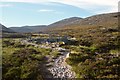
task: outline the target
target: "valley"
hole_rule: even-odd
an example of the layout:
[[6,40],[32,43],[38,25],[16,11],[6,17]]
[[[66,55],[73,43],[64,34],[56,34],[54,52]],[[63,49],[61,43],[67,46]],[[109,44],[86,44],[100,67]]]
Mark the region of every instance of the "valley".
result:
[[[85,18],[80,18],[74,17],[65,19],[54,23],[49,25],[44,25],[33,27],[35,26],[30,26],[17,28],[17,27],[8,28],[4,28],[2,36],[3,57],[3,64],[2,62],[3,68],[3,79],[6,80],[10,79],[15,80],[21,80],[28,79],[38,80],[61,79],[70,80],[68,79],[73,79],[77,78],[81,80],[84,79],[89,79],[110,78],[114,78],[119,79],[120,77],[120,45],[119,43],[120,39],[118,21],[118,17],[119,17],[117,13],[107,13],[109,14],[104,14],[96,15]],[[26,28],[27,30],[24,29]]]

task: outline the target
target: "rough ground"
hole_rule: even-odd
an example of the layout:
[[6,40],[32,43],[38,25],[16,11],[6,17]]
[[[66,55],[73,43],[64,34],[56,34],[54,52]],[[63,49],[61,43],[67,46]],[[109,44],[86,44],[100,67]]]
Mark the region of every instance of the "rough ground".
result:
[[[71,66],[68,65],[65,61],[67,54],[69,54],[69,52],[65,51],[66,52],[61,52],[62,55],[61,55],[55,59],[53,59],[52,60],[50,56],[48,56],[49,60],[48,58],[48,64],[46,65],[52,65],[48,67],[48,69],[52,75],[54,79],[55,78],[67,78],[71,79],[72,78],[76,78],[75,75],[75,73],[71,70]],[[41,46],[37,44],[28,42],[25,40],[23,40],[22,43],[25,44],[30,44],[36,46],[34,47],[39,47],[37,46],[44,48],[51,48],[53,50],[55,49],[51,47]],[[53,61],[51,63],[51,60]],[[50,64],[52,63],[53,63],[54,64]]]
[[60,56],[56,59],[54,59],[52,67],[51,66],[48,70],[53,74],[53,78],[75,78],[75,73],[72,71],[70,66],[66,64],[68,63],[65,62],[66,56],[68,53],[69,52],[63,52],[63,55]]

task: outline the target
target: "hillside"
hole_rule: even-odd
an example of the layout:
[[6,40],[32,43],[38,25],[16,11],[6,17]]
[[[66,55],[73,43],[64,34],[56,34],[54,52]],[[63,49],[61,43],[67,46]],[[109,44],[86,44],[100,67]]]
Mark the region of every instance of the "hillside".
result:
[[72,17],[70,18],[64,19],[57,22],[53,23],[49,25],[43,25],[33,26],[29,26],[15,27],[11,27],[9,28],[17,32],[43,32],[49,28],[50,26],[50,28],[55,27],[61,27],[72,24],[77,21],[81,20],[83,18],[76,17]]
[[61,30],[63,31],[66,30],[64,31],[69,30],[74,30],[74,29],[86,26],[98,26],[109,27],[118,26],[118,14],[116,13],[110,13],[106,14],[101,14],[88,17],[83,19],[77,20],[76,20],[72,23],[70,25],[66,25],[58,27],[53,27],[55,26],[49,27],[51,29],[47,29],[47,31],[51,31],[50,32],[54,30],[57,32]]
[[[117,13],[110,13],[106,14],[101,14],[88,17],[83,19],[78,17],[73,17],[64,19],[56,22],[49,25],[44,25],[30,26],[14,27],[10,27],[10,29],[8,31],[11,31],[12,30],[16,32],[24,33],[28,32],[26,33],[31,32],[42,32],[51,33],[55,33],[55,34],[60,32],[60,34],[64,33],[65,33],[65,34],[70,32],[74,33],[75,31],[75,34],[79,33],[79,29],[84,27],[88,28],[86,27],[92,27],[90,28],[95,27],[101,27],[99,26],[104,27],[114,27],[112,26],[116,27],[118,24],[118,17]],[[4,31],[7,31],[6,29],[9,29],[4,27]],[[62,30],[62,33],[61,32]]]
[[82,20],[82,18],[76,17],[70,17],[72,18],[67,18],[56,22],[49,25],[47,26],[52,27],[63,27],[64,26],[73,24],[78,21]]
[[11,27],[9,28],[17,32],[24,32],[22,33],[29,32],[39,32],[44,30],[44,28],[48,27],[45,25],[40,25],[36,26],[28,26],[16,27]]
[[55,30],[56,31],[59,29],[65,30],[63,29],[66,28],[65,31],[66,29],[71,27],[71,29],[74,29],[75,27],[88,26],[108,26],[108,25],[110,26],[117,25],[118,16],[117,13],[109,13],[107,14],[101,14],[92,16],[85,18],[81,19],[83,18],[75,17],[67,18],[53,23],[49,25],[44,25],[30,26],[15,27],[10,27],[11,30],[18,32],[42,32],[46,31],[47,32]]
[[[21,80],[28,79],[39,80],[48,79],[52,79],[63,78],[70,79],[74,78],[83,79],[90,79],[92,80],[102,78],[108,79],[113,78],[117,80],[119,80],[120,78],[120,37],[119,33],[120,31],[118,27],[118,17],[120,17],[117,13],[110,13],[108,14],[103,14],[91,16],[83,19],[76,19],[75,17],[75,20],[65,19],[61,21],[56,22],[50,25],[41,27],[29,26],[25,26],[24,25],[25,29],[22,26],[22,30],[29,31],[29,29],[31,33],[34,29],[38,29],[39,33],[41,30],[49,34],[24,33],[20,33],[14,34],[9,36],[6,34],[8,37],[4,39],[3,40],[3,64],[2,62],[3,68],[3,79],[7,80],[11,79],[14,80],[14,77],[16,80],[23,79]],[[44,27],[44,30],[40,29]]]
[[0,24],[0,38],[22,38],[27,36],[24,34],[22,34],[18,33],[11,29],[4,26],[5,25]]
[[1,32],[13,33],[15,31],[8,28],[1,24],[0,25],[0,32],[3,31]]
[[70,50],[71,52],[69,56],[66,61],[68,64],[72,66],[73,72],[74,70],[78,78],[88,79],[105,78],[114,78],[119,79],[120,74],[119,69],[120,71],[120,46],[119,41],[120,43],[120,38],[118,24],[118,13],[110,13],[108,14],[102,14],[89,17],[83,19],[72,24],[61,27],[53,27],[47,30],[47,32],[51,33],[54,36],[68,36],[74,38],[74,40],[69,43],[71,44],[66,44],[61,47],[63,47]]
[[109,13],[107,14],[102,14],[96,15],[89,17],[86,18],[75,22],[74,24],[85,25],[96,25],[109,24],[109,25],[112,24],[117,24],[118,17],[118,13]]

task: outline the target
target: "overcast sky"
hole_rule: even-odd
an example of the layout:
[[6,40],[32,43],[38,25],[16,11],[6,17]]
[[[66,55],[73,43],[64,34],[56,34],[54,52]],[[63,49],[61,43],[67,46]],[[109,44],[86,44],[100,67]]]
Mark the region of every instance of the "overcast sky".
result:
[[118,1],[120,0],[0,0],[0,23],[1,23],[7,27],[15,26],[16,27],[27,25],[47,25],[62,19],[72,17],[80,17],[84,18],[90,16],[98,14],[106,13],[117,12],[118,10]]

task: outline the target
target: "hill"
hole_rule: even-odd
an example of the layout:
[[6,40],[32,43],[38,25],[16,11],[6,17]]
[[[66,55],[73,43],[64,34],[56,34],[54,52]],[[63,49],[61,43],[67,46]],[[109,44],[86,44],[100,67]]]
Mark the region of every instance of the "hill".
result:
[[[70,21],[66,19],[52,24],[45,27],[44,30],[46,30],[46,33],[50,34],[49,38],[47,34],[47,38],[54,40],[55,37],[57,40],[55,39],[56,42],[54,44],[52,43],[48,43],[44,44],[44,41],[41,41],[42,37],[44,40],[49,42],[49,40],[46,40],[44,35],[34,34],[33,33],[32,38],[28,39],[27,38],[20,39],[20,41],[24,42],[29,45],[21,44],[20,43],[18,39],[16,40],[10,39],[12,40],[5,40],[3,44],[4,54],[6,53],[13,54],[9,57],[4,57],[3,68],[3,78],[9,79],[13,78],[22,79],[32,78],[33,79],[37,79],[39,78],[41,80],[42,74],[40,73],[45,73],[41,71],[43,70],[46,71],[46,67],[45,69],[44,67],[44,63],[48,63],[50,63],[45,61],[47,60],[53,63],[55,60],[55,65],[57,60],[58,63],[59,64],[63,61],[70,65],[72,69],[75,73],[77,78],[84,79],[92,79],[103,78],[110,79],[108,78],[120,79],[120,37],[119,33],[120,31],[118,27],[118,16],[119,18],[118,13],[111,13],[107,14],[104,14],[96,15],[82,19],[72,20]],[[60,71],[69,73],[68,72],[65,66],[65,69],[59,65],[58,64],[57,69],[61,70],[57,70],[55,69],[53,65],[49,64],[51,65],[46,65],[47,68],[51,67],[54,69],[50,70],[53,72],[56,72],[52,74],[55,75]],[[54,51],[55,48],[56,51],[57,46],[58,46],[63,49],[68,50],[66,51],[62,50],[62,51],[59,49],[60,53],[62,52],[62,55]],[[58,56],[58,59],[61,59],[63,56],[65,52],[65,57],[67,52],[68,53],[67,58],[64,59],[66,60],[58,60],[52,55]],[[40,49],[39,45],[46,46],[52,46],[51,49],[46,49],[42,48]],[[38,44],[33,36],[37,36],[38,35],[39,37],[38,39],[43,43],[39,44]],[[59,42],[58,38],[62,38],[64,39],[63,43],[61,45],[61,41]],[[36,28],[37,27],[23,26],[26,28],[30,27],[32,31],[32,29]],[[29,43],[29,41],[36,45],[34,46],[27,43]],[[31,35],[31,34],[26,34],[26,37],[32,36]],[[18,37],[18,34],[12,37]],[[12,52],[9,51],[9,48],[11,48]],[[52,45],[52,44],[56,46],[54,48]],[[38,26],[38,31],[40,31],[39,27]],[[9,66],[7,65],[12,65],[13,67]],[[24,32],[22,37],[24,37]],[[60,36],[61,37],[56,37],[56,36]],[[53,60],[49,60],[51,59],[55,59]],[[31,63],[33,64],[31,67]],[[60,69],[64,69],[65,70],[62,70]],[[46,75],[46,72],[45,74],[42,75]],[[62,76],[65,75],[64,73]],[[23,33],[18,33],[21,34]],[[40,65],[42,64],[43,66]]]
[[77,21],[82,19],[83,18],[76,17],[72,17],[70,18],[64,19],[57,22],[53,23],[49,25],[43,25],[33,26],[29,26],[15,27],[11,27],[9,28],[17,32],[43,32],[49,28],[49,27],[53,28],[51,27],[61,27],[72,24],[73,23]]
[[101,24],[105,25],[103,24],[109,24],[109,25],[113,24],[117,24],[118,17],[118,13],[109,13],[105,14],[102,14],[91,16],[81,20],[77,21],[74,23],[72,24],[86,25],[103,25]]
[[119,79],[120,73],[119,71],[120,67],[120,62],[119,64],[120,58],[120,37],[119,32],[120,32],[118,24],[118,16],[119,18],[118,13],[107,13],[109,14],[104,14],[96,15],[89,17],[83,19],[75,22],[72,24],[61,27],[53,27],[47,30],[49,31],[46,31],[50,33],[54,36],[67,36],[75,39],[71,41],[70,44],[66,44],[61,47],[63,47],[70,50],[71,52],[69,56],[66,60],[67,63],[72,66],[73,72],[74,70],[78,78],[82,78],[84,79],[89,78],[87,79],[105,78],[112,78]]
[[29,32],[39,32],[44,30],[44,28],[48,27],[45,25],[40,25],[36,26],[28,26],[16,27],[11,27],[9,28],[17,32],[27,33],[26,32],[28,33]]
[[[57,33],[61,32],[61,31],[65,33],[66,32],[75,32],[75,34],[77,30],[79,34],[80,31],[79,30],[80,28],[84,28],[85,30],[85,26],[87,29],[87,27],[91,27],[92,29],[93,26],[96,27],[94,26],[101,27],[99,26],[104,27],[114,27],[112,26],[117,27],[118,25],[118,13],[109,13],[107,14],[101,14],[92,16],[82,19],[80,19],[73,21],[73,23],[66,25],[58,27],[53,26],[51,27],[47,27],[50,28],[45,31],[48,32],[52,32],[53,34],[53,32]],[[76,31],[73,31],[74,30]]]
[[56,22],[49,25],[47,26],[52,27],[63,27],[64,26],[73,24],[78,21],[82,20],[82,18],[76,17],[70,17],[72,18],[67,18]]
[[92,16],[85,18],[81,19],[83,18],[75,17],[67,18],[56,22],[49,25],[44,25],[30,26],[15,27],[10,27],[11,30],[18,32],[42,32],[46,31],[47,32],[55,30],[56,31],[59,29],[65,30],[69,27],[70,29],[70,26],[72,30],[73,29],[76,27],[91,26],[108,26],[109,24],[109,27],[115,25],[117,25],[118,16],[117,13],[109,13],[107,14],[101,14]]
[[0,25],[0,32],[13,33],[14,33],[14,31],[8,28],[1,24]]

